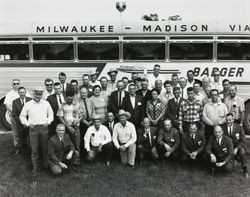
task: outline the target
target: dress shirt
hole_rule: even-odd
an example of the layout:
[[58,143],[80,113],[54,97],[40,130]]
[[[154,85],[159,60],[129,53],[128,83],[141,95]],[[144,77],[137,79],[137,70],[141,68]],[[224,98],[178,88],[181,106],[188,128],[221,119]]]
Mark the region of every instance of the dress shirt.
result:
[[239,119],[241,118],[240,114],[245,111],[245,107],[244,102],[242,98],[236,95],[233,99],[230,97],[225,98],[224,103],[225,103],[227,107],[229,112],[233,113],[233,118],[235,119]]
[[93,146],[99,146],[99,144],[105,145],[106,144],[112,141],[110,132],[109,131],[106,126],[102,125],[101,124],[99,130],[96,130],[95,126],[93,125],[88,128],[84,137],[85,148],[88,152],[90,149],[90,145]]
[[211,91],[213,89],[217,89],[219,93],[223,91],[222,81],[221,83],[221,81],[217,82],[211,81],[213,82],[209,82],[211,83],[209,84],[211,88]]
[[96,80],[95,82],[90,81],[89,84],[92,86],[98,85],[101,86],[100,81]]
[[[72,126],[73,124],[74,126],[74,122],[79,120],[80,118],[80,110],[79,110],[80,108],[79,103],[76,103],[74,102],[70,105],[65,102],[61,104],[61,107],[60,105],[57,112],[57,116],[62,117],[63,117],[67,124]],[[79,123],[75,126],[79,126],[80,123]]]
[[232,136],[233,128],[233,124],[232,126],[228,126],[228,133],[230,137]]
[[214,103],[212,102],[207,102],[209,103],[205,104],[203,111],[203,117],[202,117],[204,122],[208,125],[210,125],[210,126],[219,124],[220,125],[225,123],[226,121],[225,117],[228,112],[227,108],[225,104],[221,102]]
[[192,82],[187,81],[187,84],[185,88],[192,87],[193,87],[193,85],[195,81],[194,79]]
[[116,82],[108,81],[107,88],[113,90],[111,91],[115,91],[117,89],[116,84]]
[[163,85],[163,83],[164,83],[166,79],[165,78],[164,76],[160,74],[159,74],[156,78],[154,74],[151,74],[147,75],[147,77],[149,82],[149,86],[148,87],[150,90],[154,88],[155,88],[155,81],[157,80],[161,80]]
[[[92,117],[94,113],[94,105],[93,105],[91,100],[88,98],[86,98],[86,105],[88,110],[88,114],[89,116],[87,122],[88,121],[92,118]],[[86,120],[87,118],[87,113],[86,108],[84,102],[84,101],[81,97],[80,102],[80,113],[84,120]]]
[[185,88],[181,89],[183,88],[180,88],[181,92],[181,97],[185,99],[187,99],[188,98],[187,93],[187,88],[189,87],[185,86]]
[[136,142],[137,138],[135,126],[130,122],[128,121],[126,121],[126,125],[124,126],[122,126],[122,124],[120,122],[115,124],[113,132],[113,139],[114,145],[115,145],[118,150],[121,144],[125,146],[126,148]]
[[133,109],[135,108],[135,96],[131,96],[130,94],[130,99]]
[[[56,95],[58,105],[60,108],[60,105],[65,102],[64,97],[61,93],[60,95]],[[61,99],[61,104],[60,102],[59,96]]]
[[[43,100],[42,99],[39,103],[33,100],[30,101],[26,103],[25,104],[19,117],[20,117],[21,122],[22,124],[27,126],[27,128],[30,124],[35,125],[50,124],[53,120],[53,111],[50,105],[47,101]],[[28,115],[28,119],[27,117]]]

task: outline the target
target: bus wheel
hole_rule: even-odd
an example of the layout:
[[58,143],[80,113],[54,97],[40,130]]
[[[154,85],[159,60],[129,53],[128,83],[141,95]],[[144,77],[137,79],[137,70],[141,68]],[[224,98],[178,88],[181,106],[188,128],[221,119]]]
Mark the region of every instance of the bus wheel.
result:
[[4,128],[8,129],[6,130],[11,130],[10,118],[10,114],[9,113],[6,109],[6,107],[3,103],[1,106],[0,104],[0,122]]
[[250,135],[250,102],[248,102],[245,106],[245,118],[243,127],[245,132],[245,134]]

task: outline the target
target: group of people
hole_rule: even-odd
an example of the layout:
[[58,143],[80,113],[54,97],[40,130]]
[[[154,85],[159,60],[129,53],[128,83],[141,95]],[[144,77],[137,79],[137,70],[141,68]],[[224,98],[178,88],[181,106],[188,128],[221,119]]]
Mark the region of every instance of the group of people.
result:
[[55,82],[51,79],[46,79],[44,83],[45,87],[35,87],[32,99],[25,87],[21,86],[19,79],[12,79],[13,89],[6,96],[4,103],[11,114],[11,123],[17,155],[24,151],[28,143],[31,148],[31,157],[34,174],[39,168],[39,155],[43,158],[43,165],[50,168],[53,174],[57,175],[70,168],[79,168],[81,159],[85,158],[88,162],[92,162],[102,154],[108,167],[113,156],[119,153],[123,164],[127,164],[134,168],[136,158],[141,165],[145,157],[156,160],[160,159],[164,162],[170,160],[178,160],[184,162],[199,162],[208,166],[212,174],[218,169],[223,169],[230,172],[238,161],[242,165],[244,177],[248,179],[248,174],[246,154],[245,135],[242,127],[245,109],[243,99],[237,95],[237,87],[233,85],[226,79],[220,82],[220,73],[217,69],[213,74],[214,80],[210,81],[210,77],[204,77],[202,81],[195,79],[193,71],[189,70],[186,77],[180,77],[176,74],[172,74],[171,80],[166,80],[164,75],[160,74],[161,65],[155,64],[153,73],[146,76],[141,76],[133,72],[130,81],[127,77],[117,80],[118,70],[112,69],[107,73],[110,77],[100,76],[98,81],[98,73],[83,74],[81,85],[74,79],[67,83],[66,73],[59,73],[58,82]]

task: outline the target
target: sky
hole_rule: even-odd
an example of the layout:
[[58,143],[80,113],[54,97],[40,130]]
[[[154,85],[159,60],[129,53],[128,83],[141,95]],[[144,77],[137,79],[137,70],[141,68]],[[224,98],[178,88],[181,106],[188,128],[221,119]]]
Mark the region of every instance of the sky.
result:
[[[0,0],[0,23],[11,22],[15,22],[19,23],[26,22],[66,22],[89,21],[118,21],[120,18],[120,14],[115,6],[116,0],[89,0],[91,1],[83,0]],[[131,21],[140,20],[143,14],[157,13],[160,19],[166,19],[170,16],[179,14],[182,18],[182,21],[237,21],[241,20],[250,22],[250,13],[249,9],[250,5],[250,0],[123,0],[127,6],[126,10],[123,12],[122,17],[124,21]]]

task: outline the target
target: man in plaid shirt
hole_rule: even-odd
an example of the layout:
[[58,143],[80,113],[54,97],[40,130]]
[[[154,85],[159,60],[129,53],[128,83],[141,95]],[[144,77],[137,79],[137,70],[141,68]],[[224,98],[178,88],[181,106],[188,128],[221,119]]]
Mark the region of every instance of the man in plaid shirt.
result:
[[196,100],[194,96],[194,92],[193,87],[188,87],[187,90],[188,99],[183,101],[180,106],[179,117],[179,127],[180,133],[182,133],[188,131],[189,124],[192,123],[196,123],[199,127],[202,114],[203,109],[202,104],[199,100]]

